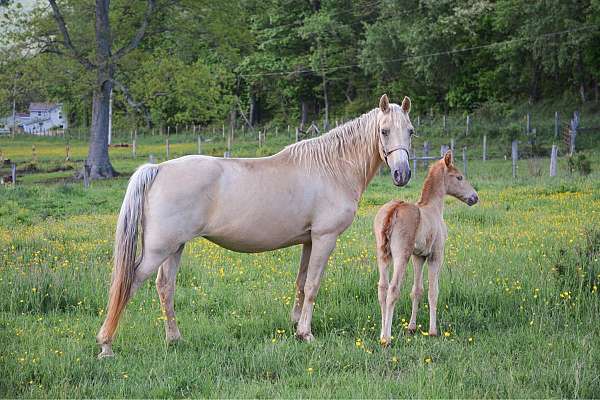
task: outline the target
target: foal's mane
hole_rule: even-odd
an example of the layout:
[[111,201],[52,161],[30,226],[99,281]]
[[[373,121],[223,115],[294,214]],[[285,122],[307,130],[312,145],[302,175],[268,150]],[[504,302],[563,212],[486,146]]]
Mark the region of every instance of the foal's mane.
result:
[[[380,109],[376,108],[344,124],[334,128],[324,135],[289,145],[280,152],[281,155],[287,155],[291,161],[300,165],[311,171],[322,172],[333,177],[340,178],[348,183],[355,182],[357,178],[362,179],[367,183],[369,171],[372,169],[374,160],[373,154],[378,152],[378,123],[377,116]],[[394,108],[393,111],[399,111],[400,107],[394,103],[389,105]]]

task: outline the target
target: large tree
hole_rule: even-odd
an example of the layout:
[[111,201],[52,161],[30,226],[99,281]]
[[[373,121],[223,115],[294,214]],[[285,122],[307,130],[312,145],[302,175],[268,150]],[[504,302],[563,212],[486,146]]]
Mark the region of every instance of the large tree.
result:
[[94,56],[90,57],[83,54],[81,50],[77,48],[71,39],[70,33],[60,8],[55,0],[48,0],[53,12],[53,16],[63,41],[54,40],[50,45],[55,52],[76,59],[86,70],[94,72],[96,78],[93,90],[92,111],[92,118],[88,156],[85,164],[89,169],[91,178],[96,179],[112,177],[117,174],[110,161],[108,149],[109,107],[110,95],[113,88],[120,89],[133,107],[142,108],[140,104],[133,101],[125,85],[115,80],[115,76],[119,61],[130,52],[137,48],[145,35],[150,19],[156,8],[156,0],[148,0],[144,14],[137,30],[131,39],[117,50],[113,52],[113,39],[110,20],[110,0],[95,0],[95,17]]

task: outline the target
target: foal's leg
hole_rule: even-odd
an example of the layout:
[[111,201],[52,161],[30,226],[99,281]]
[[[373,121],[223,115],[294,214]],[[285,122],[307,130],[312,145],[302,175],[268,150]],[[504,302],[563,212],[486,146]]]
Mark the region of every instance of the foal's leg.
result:
[[[135,271],[134,279],[127,299],[127,303],[131,299],[137,290],[146,279],[158,269],[160,265],[169,254],[166,249],[158,247],[151,248],[145,245],[142,261]],[[101,348],[101,353],[97,356],[100,358],[114,355],[111,347],[115,331],[122,313],[116,316],[107,315],[103,324],[97,336],[97,341]],[[109,325],[115,327],[109,331]]]
[[420,300],[421,300],[423,293],[423,265],[425,261],[424,257],[413,255],[412,259],[414,271],[414,279],[413,286],[411,291],[410,296],[412,300],[412,309],[410,321],[408,327],[409,333],[414,333],[416,330],[416,318]]
[[385,345],[389,344],[385,340],[385,332],[384,330],[386,318],[386,305],[387,293],[389,285],[388,267],[389,263],[380,252],[378,247],[377,259],[379,272],[378,293],[378,298],[380,306],[381,314],[381,331],[380,336],[381,344]]
[[311,252],[312,246],[311,242],[303,244],[301,258],[299,269],[296,280],[296,287],[295,300],[291,315],[291,319],[294,324],[297,324],[300,318],[303,304],[305,296],[304,289]]
[[429,335],[432,336],[437,336],[438,333],[437,328],[436,314],[439,289],[439,276],[443,259],[443,253],[434,254],[428,258],[428,274],[429,286],[428,295],[430,316]]
[[403,281],[410,256],[410,251],[406,248],[402,248],[399,254],[393,254],[394,272],[388,289],[386,301],[385,320],[384,333],[381,339],[382,342],[390,343],[391,339],[391,332],[394,309],[396,303],[399,297],[401,285]]
[[162,308],[166,319],[165,324],[166,340],[168,343],[177,341],[182,337],[177,326],[174,309],[174,296],[176,277],[179,267],[181,256],[184,246],[182,245],[177,251],[166,259],[159,269],[156,280],[156,286]]
[[305,296],[296,334],[297,337],[308,342],[314,340],[311,330],[311,323],[314,305],[319,288],[323,272],[331,253],[335,247],[336,243],[337,235],[333,234],[312,236],[312,246],[304,289]]

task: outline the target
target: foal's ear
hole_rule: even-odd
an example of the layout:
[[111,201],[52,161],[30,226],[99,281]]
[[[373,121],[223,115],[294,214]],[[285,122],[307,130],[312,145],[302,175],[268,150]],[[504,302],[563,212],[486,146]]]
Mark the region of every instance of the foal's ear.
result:
[[444,157],[444,161],[446,166],[448,167],[452,165],[453,163],[453,155],[451,150],[449,150],[445,153]]
[[411,101],[409,97],[405,96],[402,103],[402,109],[407,113],[409,113],[411,108]]
[[380,108],[382,112],[386,113],[390,110],[389,103],[389,99],[387,95],[388,94],[383,94],[380,100],[379,105]]

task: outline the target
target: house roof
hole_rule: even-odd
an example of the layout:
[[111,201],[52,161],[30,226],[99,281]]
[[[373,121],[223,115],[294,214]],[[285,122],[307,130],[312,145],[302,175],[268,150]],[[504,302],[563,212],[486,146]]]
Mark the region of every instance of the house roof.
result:
[[29,110],[32,111],[48,111],[60,105],[57,103],[30,103]]

